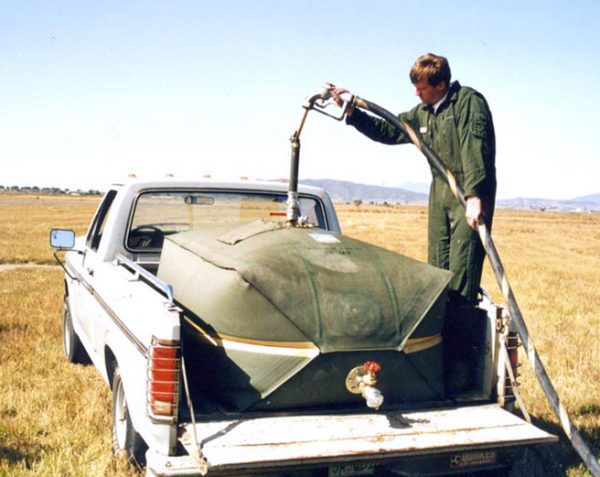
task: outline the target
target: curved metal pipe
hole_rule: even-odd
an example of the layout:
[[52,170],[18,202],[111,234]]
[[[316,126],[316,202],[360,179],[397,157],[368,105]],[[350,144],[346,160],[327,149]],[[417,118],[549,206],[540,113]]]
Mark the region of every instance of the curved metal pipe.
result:
[[[479,224],[477,229],[499,286],[506,301],[509,313],[514,322],[527,354],[528,359],[541,386],[555,414],[559,420],[564,431],[590,472],[595,477],[600,477],[600,464],[585,442],[578,430],[572,422],[551,381],[530,336],[529,332],[509,282],[499,255],[491,236],[485,224]],[[355,96],[351,100],[351,104],[355,107],[369,111],[384,119],[397,128],[408,135],[413,143],[426,157],[430,165],[442,175],[457,199],[462,205],[466,206],[465,193],[454,175],[439,156],[427,146],[413,128],[393,114],[376,104]]]
[[298,190],[298,180],[300,149],[300,136],[304,126],[309,111],[314,110],[338,120],[341,120],[345,114],[345,107],[340,116],[335,116],[326,112],[325,109],[330,104],[331,92],[331,84],[326,83],[322,91],[311,96],[302,107],[304,111],[299,125],[290,138],[291,146],[291,154],[290,175],[288,191],[286,219],[287,224],[291,226],[297,226],[299,215]]

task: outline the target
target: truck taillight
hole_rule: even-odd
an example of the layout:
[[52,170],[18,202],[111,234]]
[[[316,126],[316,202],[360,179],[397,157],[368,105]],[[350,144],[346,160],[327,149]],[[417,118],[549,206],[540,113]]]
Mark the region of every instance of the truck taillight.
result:
[[169,342],[153,339],[149,354],[147,380],[147,402],[149,414],[152,416],[173,418],[177,416],[179,393],[180,355],[180,348],[179,343],[173,342]]

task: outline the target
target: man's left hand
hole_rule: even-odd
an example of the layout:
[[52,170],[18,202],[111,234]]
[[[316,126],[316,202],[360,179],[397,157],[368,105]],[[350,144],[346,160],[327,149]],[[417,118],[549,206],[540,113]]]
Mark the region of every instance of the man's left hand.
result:
[[478,226],[482,219],[482,206],[481,199],[477,196],[469,196],[466,200],[466,210],[465,215],[468,225],[476,231]]

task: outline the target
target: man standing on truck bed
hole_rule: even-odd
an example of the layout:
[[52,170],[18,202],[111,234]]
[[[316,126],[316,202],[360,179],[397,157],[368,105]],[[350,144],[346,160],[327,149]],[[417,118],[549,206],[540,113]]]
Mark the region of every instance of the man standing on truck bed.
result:
[[[495,164],[495,135],[491,113],[484,97],[472,88],[461,86],[458,81],[451,82],[451,71],[446,58],[429,53],[417,59],[410,71],[410,79],[422,104],[398,116],[419,132],[423,140],[448,166],[464,189],[466,201],[466,211],[456,199],[442,176],[434,168],[429,198],[428,259],[430,264],[452,271],[455,275],[450,283],[450,307],[475,304],[479,288],[485,252],[476,231],[478,223],[483,220],[491,231],[496,189]],[[409,137],[387,122],[349,106],[346,122],[373,140],[387,144],[402,144],[411,142]],[[347,93],[346,89],[332,86],[333,98],[341,105],[340,95]]]

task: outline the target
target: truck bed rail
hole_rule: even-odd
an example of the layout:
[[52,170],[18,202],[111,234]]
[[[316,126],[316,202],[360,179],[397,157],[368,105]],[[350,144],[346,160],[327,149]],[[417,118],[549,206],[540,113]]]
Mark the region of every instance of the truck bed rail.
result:
[[173,289],[171,285],[163,281],[145,269],[136,262],[135,262],[121,254],[117,254],[116,261],[118,265],[123,265],[136,275],[142,277],[144,281],[153,286],[156,290],[160,292],[167,298],[169,306],[175,306],[174,299]]

